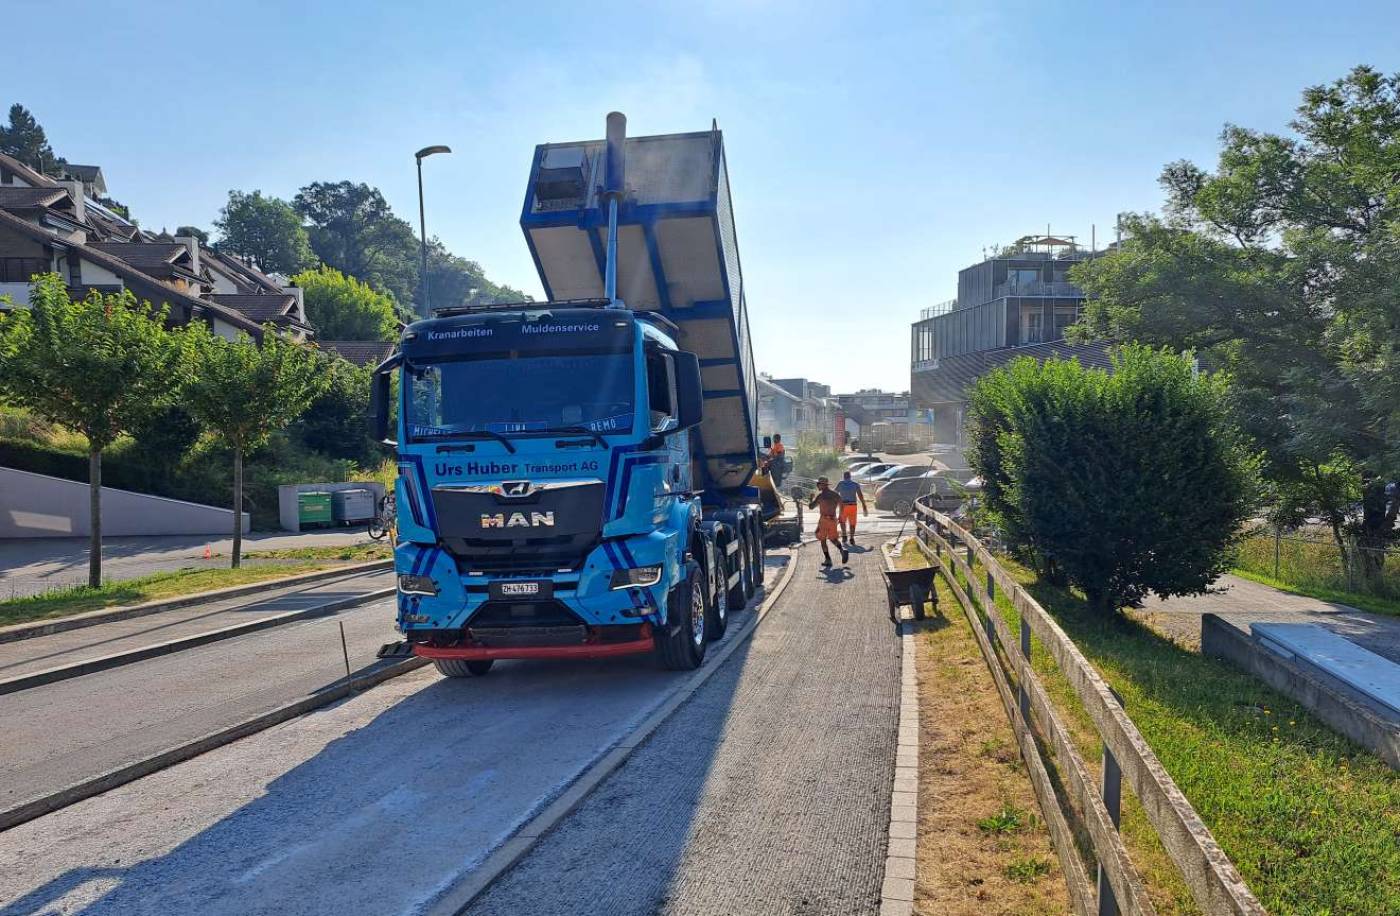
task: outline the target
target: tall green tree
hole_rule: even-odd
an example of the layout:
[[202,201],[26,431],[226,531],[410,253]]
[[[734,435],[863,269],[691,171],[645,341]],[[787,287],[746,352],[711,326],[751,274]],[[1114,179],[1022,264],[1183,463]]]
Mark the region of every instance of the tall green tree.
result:
[[393,300],[370,286],[329,266],[322,267],[296,274],[291,280],[303,290],[307,319],[319,338],[326,340],[395,340],[398,335],[398,320]]
[[187,371],[180,395],[187,409],[205,429],[223,441],[233,453],[233,486],[234,526],[231,565],[236,568],[241,564],[243,489],[243,464],[245,455],[264,445],[272,434],[298,418],[329,384],[325,357],[314,350],[285,339],[268,329],[260,346],[245,334],[232,341],[218,336],[202,325],[191,325],[186,333]]
[[40,172],[53,176],[60,174],[65,161],[55,154],[48,141],[44,130],[31,113],[21,104],[15,103],[10,107],[8,115],[8,126],[0,126],[0,152],[11,156]]
[[1257,465],[1250,444],[1230,417],[1225,379],[1196,373],[1192,359],[1131,345],[1113,353],[1113,373],[1081,367],[1078,361],[1019,359],[981,378],[969,396],[975,431],[969,459],[983,477],[985,506],[996,516],[1011,547],[1051,572],[1082,588],[1091,606],[1107,614],[1152,592],[1162,597],[1203,592],[1232,564],[1232,551],[1255,502]]
[[139,426],[171,402],[179,375],[180,348],[176,335],[164,328],[166,309],[139,302],[128,292],[104,296],[95,292],[75,303],[57,274],[39,276],[31,286],[30,309],[16,309],[0,323],[0,397],[86,436],[89,446],[90,516],[89,586],[101,586],[101,510],[102,454],[121,434]]
[[310,247],[307,233],[296,210],[288,203],[273,197],[266,197],[256,190],[250,193],[230,190],[227,203],[213,223],[220,233],[217,250],[252,259],[263,271],[291,275],[312,265],[315,260]]
[[431,305],[437,307],[531,301],[532,297],[512,287],[497,284],[489,280],[478,262],[452,254],[438,238],[432,237],[428,247],[428,292]]
[[406,306],[415,301],[418,276],[419,246],[411,225],[394,214],[379,190],[365,183],[337,182],[315,182],[302,188],[293,201],[296,210],[308,223],[312,249],[322,262],[390,294],[398,304]]
[[[1333,84],[1306,89],[1289,136],[1227,125],[1214,171],[1183,161],[1167,165],[1160,179],[1168,197],[1164,215],[1128,218],[1129,239],[1118,251],[1075,268],[1074,278],[1091,293],[1081,332],[1195,350],[1209,363],[1230,370],[1238,412],[1268,454],[1270,475],[1283,490],[1327,506],[1342,553],[1365,580],[1380,577],[1384,547],[1396,540],[1400,493],[1388,484],[1400,478],[1400,182],[1400,79],[1361,66]],[[1351,485],[1338,485],[1337,474],[1351,474]]]

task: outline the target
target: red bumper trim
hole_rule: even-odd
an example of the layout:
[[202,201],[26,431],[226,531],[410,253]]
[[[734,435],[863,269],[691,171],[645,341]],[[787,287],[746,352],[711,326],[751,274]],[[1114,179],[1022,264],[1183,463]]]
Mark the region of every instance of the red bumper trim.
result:
[[472,660],[577,658],[590,659],[605,658],[651,652],[656,646],[649,624],[643,624],[643,637],[632,641],[616,643],[591,642],[582,644],[558,646],[512,647],[490,647],[475,645],[440,647],[416,644],[412,647],[415,656],[430,659]]

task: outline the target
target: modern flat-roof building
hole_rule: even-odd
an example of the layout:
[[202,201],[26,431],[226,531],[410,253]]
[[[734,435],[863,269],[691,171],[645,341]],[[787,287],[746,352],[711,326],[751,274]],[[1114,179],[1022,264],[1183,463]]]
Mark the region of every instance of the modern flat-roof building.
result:
[[968,389],[983,373],[1018,356],[1075,356],[1085,365],[1107,366],[1104,344],[1071,344],[1065,341],[1065,329],[1076,322],[1086,295],[1067,276],[1071,266],[1095,256],[1094,252],[1076,245],[1071,237],[1026,236],[1008,249],[958,272],[958,298],[925,309],[911,327],[911,391],[916,407],[933,409],[935,441],[960,444]]

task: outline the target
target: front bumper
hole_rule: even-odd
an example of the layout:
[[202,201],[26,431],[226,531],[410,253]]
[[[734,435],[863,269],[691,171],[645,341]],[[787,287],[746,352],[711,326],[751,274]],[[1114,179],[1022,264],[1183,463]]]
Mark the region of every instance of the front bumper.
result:
[[638,639],[621,642],[604,642],[596,631],[589,633],[584,642],[572,645],[530,646],[491,646],[478,644],[468,638],[459,645],[440,646],[421,643],[411,646],[414,656],[428,659],[461,660],[534,659],[598,659],[653,652],[655,641],[650,623],[642,623]]

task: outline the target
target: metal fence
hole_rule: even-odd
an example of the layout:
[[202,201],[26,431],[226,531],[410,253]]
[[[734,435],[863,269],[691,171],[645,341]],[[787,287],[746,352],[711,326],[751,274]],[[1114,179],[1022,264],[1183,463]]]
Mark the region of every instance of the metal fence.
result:
[[[970,623],[1008,715],[1066,879],[1072,910],[1079,914],[1156,913],[1118,831],[1122,781],[1126,780],[1203,913],[1261,914],[1265,912],[1189,802],[1175,784],[1123,708],[1119,698],[1054,620],[998,563],[986,546],[947,516],[921,504],[916,507],[917,540],[937,566]],[[1092,719],[1103,744],[1102,780],[1096,784],[1031,663],[1032,635],[1045,647]],[[1097,881],[1091,883],[1071,826],[1072,819],[1088,837],[1088,852],[1097,868]],[[1014,637],[995,600],[999,593],[1009,599],[1019,618],[1019,633]]]
[[1284,534],[1280,532],[1262,532],[1245,538],[1240,545],[1236,561],[1239,568],[1295,586],[1308,586],[1390,597],[1400,597],[1400,551],[1348,545],[1345,555],[1335,540]]

